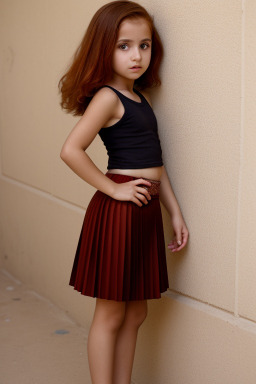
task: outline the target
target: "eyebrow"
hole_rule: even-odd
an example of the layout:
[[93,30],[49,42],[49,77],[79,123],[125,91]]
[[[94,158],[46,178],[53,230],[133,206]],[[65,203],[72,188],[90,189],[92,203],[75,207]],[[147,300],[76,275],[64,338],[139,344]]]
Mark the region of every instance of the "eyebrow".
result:
[[[133,42],[133,40],[127,39],[121,39],[117,41],[117,43],[124,42]],[[149,38],[144,38],[146,39],[141,40],[141,42],[145,42],[146,41],[150,42],[153,40]]]

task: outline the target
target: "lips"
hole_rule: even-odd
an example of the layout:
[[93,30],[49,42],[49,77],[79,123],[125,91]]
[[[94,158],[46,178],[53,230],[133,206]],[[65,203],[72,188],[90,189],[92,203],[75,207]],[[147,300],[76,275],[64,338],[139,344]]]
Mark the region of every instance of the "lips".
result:
[[142,67],[140,66],[134,66],[129,69],[140,69]]

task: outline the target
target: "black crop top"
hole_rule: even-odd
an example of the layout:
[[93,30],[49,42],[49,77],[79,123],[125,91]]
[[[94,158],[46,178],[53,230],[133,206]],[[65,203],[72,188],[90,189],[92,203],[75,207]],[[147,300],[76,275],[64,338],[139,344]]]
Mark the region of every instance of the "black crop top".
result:
[[103,87],[109,87],[116,93],[123,105],[125,110],[121,119],[112,126],[103,128],[98,132],[107,150],[109,158],[107,169],[135,169],[155,167],[163,165],[161,148],[157,128],[157,121],[154,113],[150,105],[142,94],[134,88],[134,92],[139,95],[141,102],[137,102],[127,97],[117,90],[107,85]]

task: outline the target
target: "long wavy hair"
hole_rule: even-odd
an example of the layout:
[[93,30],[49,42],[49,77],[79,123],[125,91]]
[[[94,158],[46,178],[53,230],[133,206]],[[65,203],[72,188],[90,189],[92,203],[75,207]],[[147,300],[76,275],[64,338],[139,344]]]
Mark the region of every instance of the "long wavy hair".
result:
[[152,48],[151,61],[149,67],[143,75],[135,81],[135,87],[140,90],[160,85],[159,70],[163,55],[163,47],[158,33],[153,23],[153,19],[142,6],[132,1],[125,0],[123,1],[113,1],[101,7],[93,17],[81,42],[74,54],[71,64],[68,70],[61,78],[58,85],[61,96],[61,106],[66,112],[71,113],[76,116],[81,116],[86,109],[91,99],[100,88],[111,80],[112,76],[112,58],[119,31],[120,24],[126,19],[142,18],[147,21],[152,34]]

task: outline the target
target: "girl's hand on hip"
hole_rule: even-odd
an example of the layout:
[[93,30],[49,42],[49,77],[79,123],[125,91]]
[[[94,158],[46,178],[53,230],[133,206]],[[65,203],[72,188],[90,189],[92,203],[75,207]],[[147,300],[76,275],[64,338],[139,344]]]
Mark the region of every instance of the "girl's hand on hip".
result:
[[[148,201],[152,199],[149,193],[146,188],[144,188],[152,186],[150,182],[141,178],[142,179],[138,179],[123,183],[115,183],[114,190],[111,196],[113,198],[117,200],[124,201],[131,201],[133,202],[140,207],[144,204],[148,204]],[[140,186],[145,184],[145,187]]]
[[174,237],[168,245],[168,247],[172,252],[176,252],[179,251],[185,247],[187,243],[188,239],[189,233],[184,220],[181,214],[180,212],[180,214],[176,214],[172,219],[172,224],[174,233]]

